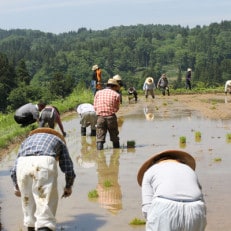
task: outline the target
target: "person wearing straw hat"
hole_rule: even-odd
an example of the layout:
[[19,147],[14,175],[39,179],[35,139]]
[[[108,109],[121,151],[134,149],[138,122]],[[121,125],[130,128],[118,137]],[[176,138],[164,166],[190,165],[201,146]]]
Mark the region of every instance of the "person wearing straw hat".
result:
[[97,91],[102,89],[102,72],[98,65],[93,65],[92,69],[93,73],[92,78],[91,85],[94,96],[96,92]]
[[167,150],[151,156],[147,161],[145,161],[139,169],[137,176],[137,180],[142,189],[142,211],[146,220],[146,231],[180,231],[178,230],[187,231],[204,231],[206,226],[206,206],[203,197],[201,186],[195,171],[196,166],[195,159],[188,153],[178,150]]
[[192,90],[190,89],[192,89],[191,84],[191,79],[192,69],[190,68],[188,68],[186,74],[186,89]]
[[29,135],[21,145],[14,166],[11,170],[11,176],[14,186],[14,192],[16,196],[21,197],[22,206],[24,217],[24,224],[27,228],[28,231],[33,231],[37,230],[42,231],[52,231],[56,230],[56,221],[55,216],[58,203],[58,186],[57,182],[58,174],[57,162],[61,170],[65,175],[65,186],[62,197],[69,197],[72,193],[72,187],[76,176],[74,170],[72,161],[63,136],[57,131],[51,128],[38,128],[31,131]]
[[145,98],[147,99],[149,94],[150,95],[151,95],[153,99],[155,98],[154,91],[154,90],[156,87],[154,81],[155,80],[151,77],[147,77],[143,85],[143,89],[145,92]]
[[97,92],[94,98],[94,108],[96,112],[97,116],[96,135],[97,146],[97,150],[102,150],[105,142],[107,131],[108,131],[110,135],[110,139],[113,143],[113,148],[118,148],[120,147],[119,138],[119,134],[117,118],[116,113],[119,109],[120,103],[120,96],[118,92],[120,88],[119,84],[118,83],[115,79],[111,78],[110,78],[107,83],[107,87],[104,89]]

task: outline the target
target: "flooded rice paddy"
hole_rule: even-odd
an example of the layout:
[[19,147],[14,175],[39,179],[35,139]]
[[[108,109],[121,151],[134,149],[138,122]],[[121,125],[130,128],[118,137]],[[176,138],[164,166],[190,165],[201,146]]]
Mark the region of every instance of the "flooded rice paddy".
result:
[[[136,107],[132,104],[122,106],[134,108],[124,115],[118,117],[119,123],[121,149],[112,149],[112,144],[107,135],[107,140],[102,151],[96,151],[95,137],[89,137],[90,130],[87,130],[87,137],[81,137],[79,119],[77,112],[64,119],[63,123],[68,135],[66,139],[71,156],[74,163],[77,176],[71,197],[60,199],[57,212],[57,230],[80,231],[138,231],[145,230],[144,225],[138,226],[133,226],[129,224],[134,218],[144,219],[141,212],[141,191],[136,180],[136,174],[141,164],[152,154],[168,149],[179,149],[187,151],[195,157],[197,164],[196,171],[202,185],[207,205],[207,215],[208,223],[206,231],[231,231],[231,222],[230,218],[231,210],[231,173],[230,169],[231,157],[231,145],[226,135],[231,133],[231,120],[211,120],[200,116],[195,111],[187,110],[183,107],[172,107],[172,110],[159,110],[153,101]],[[9,171],[15,161],[17,148],[0,160],[0,221],[2,225],[1,231],[17,231],[24,230],[20,198],[14,197],[12,184]],[[60,171],[59,178],[59,186],[60,198],[64,184],[64,176]],[[94,199],[88,199],[88,193],[96,189],[100,197]],[[127,148],[127,141],[135,141],[135,148]],[[186,143],[182,145],[179,140],[183,135],[186,139]],[[195,132],[200,132],[201,138],[195,138]]]

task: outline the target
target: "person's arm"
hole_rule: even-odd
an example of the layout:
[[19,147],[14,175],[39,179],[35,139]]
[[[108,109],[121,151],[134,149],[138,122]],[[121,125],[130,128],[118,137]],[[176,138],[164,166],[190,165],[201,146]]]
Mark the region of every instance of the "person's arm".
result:
[[55,108],[56,123],[58,124],[58,125],[64,137],[66,136],[66,131],[65,133],[64,128],[59,114]]
[[63,197],[67,197],[71,195],[72,191],[72,186],[73,186],[76,175],[74,171],[73,164],[73,163],[70,157],[69,152],[65,144],[62,144],[62,148],[61,152],[59,156],[59,165],[61,170],[65,175],[65,180],[66,184],[64,190],[62,198]]

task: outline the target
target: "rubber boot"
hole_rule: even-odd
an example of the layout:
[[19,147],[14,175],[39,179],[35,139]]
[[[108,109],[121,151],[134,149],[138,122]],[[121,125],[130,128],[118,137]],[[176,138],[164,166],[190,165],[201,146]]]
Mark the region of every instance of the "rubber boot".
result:
[[81,136],[86,136],[86,127],[81,127]]
[[96,130],[91,130],[91,136],[96,136]]
[[33,227],[28,227],[27,230],[30,231],[35,231],[35,228]]
[[117,142],[113,142],[113,148],[118,149],[116,148],[120,148],[120,144],[118,140]]
[[103,150],[103,142],[97,142],[97,150]]
[[38,228],[38,231],[53,231],[47,227],[40,227],[42,228]]

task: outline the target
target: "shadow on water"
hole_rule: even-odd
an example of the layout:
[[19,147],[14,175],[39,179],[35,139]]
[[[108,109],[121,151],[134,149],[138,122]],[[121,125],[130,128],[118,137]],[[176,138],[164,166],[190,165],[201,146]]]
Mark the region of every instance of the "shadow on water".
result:
[[[231,226],[230,219],[225,214],[230,214],[230,199],[231,187],[227,187],[230,183],[230,163],[231,159],[230,150],[230,143],[226,141],[226,136],[230,131],[230,120],[211,120],[198,116],[196,112],[177,107],[173,107],[171,111],[159,108],[155,104],[147,103],[122,117],[118,118],[120,137],[121,149],[113,149],[108,136],[105,145],[105,149],[101,151],[96,150],[96,138],[89,136],[91,130],[87,130],[87,137],[81,137],[79,119],[77,113],[65,119],[64,124],[65,129],[68,133],[66,140],[77,173],[77,177],[72,196],[66,199],[60,199],[57,214],[57,230],[100,231],[113,231],[117,230],[126,231],[134,230],[139,231],[144,230],[144,226],[134,227],[128,224],[135,218],[143,219],[141,212],[141,192],[136,180],[136,175],[140,166],[150,155],[166,149],[183,149],[193,155],[197,161],[197,172],[202,184],[208,208],[208,226],[206,231],[229,230]],[[20,200],[13,195],[12,185],[9,174],[9,170],[17,156],[15,150],[0,162],[0,200],[2,223],[6,230],[23,230],[22,214]],[[63,175],[60,171],[59,178],[59,188],[60,194],[65,184]],[[88,193],[93,190],[97,190],[99,196],[94,199],[88,199]],[[183,148],[178,141],[181,136],[186,136],[186,143]],[[135,141],[135,148],[127,148],[128,141]],[[195,136],[195,132],[200,132],[201,136],[199,140]]]

